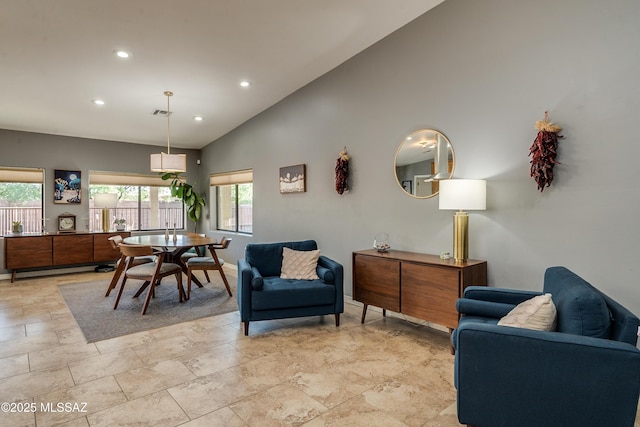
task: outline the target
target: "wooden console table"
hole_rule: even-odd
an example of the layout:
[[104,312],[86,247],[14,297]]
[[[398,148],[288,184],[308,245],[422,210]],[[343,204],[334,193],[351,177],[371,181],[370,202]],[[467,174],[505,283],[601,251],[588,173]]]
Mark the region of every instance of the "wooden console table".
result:
[[113,248],[108,238],[115,235],[120,235],[125,238],[130,236],[130,232],[111,232],[107,233],[82,233],[48,234],[4,235],[5,247],[5,268],[12,271],[11,281],[13,284],[17,270],[41,269],[113,262],[120,257],[119,251]]
[[487,261],[469,260],[462,262],[456,262],[452,259],[442,260],[439,256],[393,250],[381,253],[374,249],[352,252],[353,299],[364,304],[361,322],[364,323],[368,304],[383,308],[383,315],[389,310],[448,327],[450,331],[457,327],[459,317],[455,305],[458,298],[462,296],[465,288],[472,285],[487,286]]

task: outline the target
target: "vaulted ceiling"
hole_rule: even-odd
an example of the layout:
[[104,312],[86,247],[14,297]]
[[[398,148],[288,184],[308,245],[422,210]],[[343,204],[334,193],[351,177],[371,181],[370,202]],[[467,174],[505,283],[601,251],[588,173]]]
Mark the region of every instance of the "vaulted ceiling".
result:
[[[171,147],[201,148],[378,41],[443,1],[437,0],[130,0],[0,0],[0,128],[98,139],[167,146],[167,118],[152,111],[167,109],[166,89],[174,92],[171,98]],[[131,54],[127,60],[116,56],[118,49]],[[94,100],[103,100],[105,105],[95,105]],[[248,87],[239,86],[242,81],[250,82]]]

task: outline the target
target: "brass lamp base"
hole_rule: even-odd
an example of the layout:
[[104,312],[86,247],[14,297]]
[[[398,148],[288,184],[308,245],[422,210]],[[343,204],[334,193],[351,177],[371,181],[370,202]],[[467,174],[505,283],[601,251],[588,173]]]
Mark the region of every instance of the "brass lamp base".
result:
[[109,231],[110,227],[110,215],[109,208],[105,207],[102,210],[102,218],[101,216],[102,222],[102,231],[106,233],[107,232]]
[[463,211],[459,211],[454,214],[454,261],[466,261],[468,258],[468,214]]

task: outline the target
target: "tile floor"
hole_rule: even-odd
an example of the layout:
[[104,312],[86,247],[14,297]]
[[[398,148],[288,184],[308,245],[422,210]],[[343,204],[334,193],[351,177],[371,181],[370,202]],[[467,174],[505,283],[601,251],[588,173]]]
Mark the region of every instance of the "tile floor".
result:
[[383,318],[380,313],[369,310],[366,324],[360,324],[361,308],[347,303],[338,329],[332,316],[252,323],[249,337],[243,336],[237,312],[88,344],[56,289],[59,284],[94,280],[99,273],[91,272],[0,282],[0,402],[13,402],[27,408],[36,407],[36,413],[0,413],[0,426],[183,426],[187,427],[234,426],[442,426],[459,426],[455,413],[455,391],[453,385],[453,357],[449,354],[447,333],[396,318]]

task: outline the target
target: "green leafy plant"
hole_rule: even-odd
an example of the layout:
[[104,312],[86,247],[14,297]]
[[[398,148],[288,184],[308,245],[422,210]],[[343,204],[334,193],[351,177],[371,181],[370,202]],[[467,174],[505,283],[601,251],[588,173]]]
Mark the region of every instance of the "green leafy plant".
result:
[[13,227],[21,225],[21,221],[17,220],[19,221],[12,221],[12,225],[15,226]]
[[126,224],[126,219],[122,218],[118,218],[114,220],[114,224],[118,225],[122,225]]
[[172,197],[176,197],[182,201],[186,208],[189,219],[195,223],[194,231],[197,231],[197,226],[202,214],[202,209],[206,204],[203,194],[198,194],[189,183],[182,180],[185,179],[177,174],[179,173],[167,173],[160,176],[164,180],[171,180],[171,185],[170,185]]

